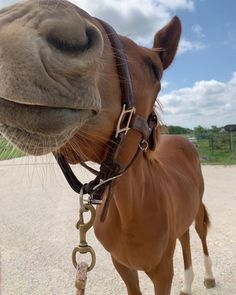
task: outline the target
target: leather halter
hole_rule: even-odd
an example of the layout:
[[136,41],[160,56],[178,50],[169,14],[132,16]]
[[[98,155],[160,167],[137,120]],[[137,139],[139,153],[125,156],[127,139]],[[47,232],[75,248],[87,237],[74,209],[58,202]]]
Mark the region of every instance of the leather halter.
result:
[[[89,167],[84,163],[80,164],[97,175],[95,179],[86,184],[82,184],[77,178],[70,167],[64,156],[60,154],[54,154],[55,157],[64,175],[72,189],[77,193],[82,193],[90,195],[89,201],[94,204],[101,204],[106,187],[123,174],[132,164],[140,150],[145,151],[148,149],[155,150],[155,130],[157,127],[157,117],[154,111],[152,112],[147,120],[136,113],[133,90],[132,83],[127,57],[124,51],[123,46],[119,37],[113,28],[102,20],[97,19],[103,27],[109,39],[113,49],[116,61],[117,71],[119,76],[121,92],[121,101],[122,111],[118,120],[117,129],[112,135],[108,143],[108,151],[106,160],[101,164],[99,173],[96,171]],[[121,147],[125,139],[127,133],[131,128],[141,133],[142,139],[132,161],[127,165],[125,167],[117,162],[117,158]]]

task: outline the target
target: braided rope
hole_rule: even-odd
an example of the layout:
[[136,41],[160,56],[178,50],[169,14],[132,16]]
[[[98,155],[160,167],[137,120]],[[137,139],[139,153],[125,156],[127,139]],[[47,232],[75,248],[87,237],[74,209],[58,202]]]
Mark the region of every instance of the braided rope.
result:
[[83,295],[85,294],[85,290],[86,286],[87,278],[88,264],[83,262],[79,263],[81,264],[78,264],[76,275],[76,277],[75,286],[77,290],[76,291],[76,295]]

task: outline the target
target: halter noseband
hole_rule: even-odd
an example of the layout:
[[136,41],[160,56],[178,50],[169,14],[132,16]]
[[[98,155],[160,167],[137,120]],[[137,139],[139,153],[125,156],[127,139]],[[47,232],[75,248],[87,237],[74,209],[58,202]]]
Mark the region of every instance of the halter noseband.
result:
[[[154,132],[157,127],[157,117],[154,111],[152,112],[147,120],[136,113],[133,90],[132,83],[127,57],[124,51],[123,46],[119,37],[113,28],[102,20],[97,19],[103,27],[109,39],[113,49],[116,61],[117,71],[119,76],[121,92],[121,102],[122,110],[118,121],[116,130],[113,133],[108,143],[108,153],[105,161],[103,161],[98,172],[89,167],[84,163],[80,164],[97,175],[95,179],[86,184],[82,184],[77,178],[71,169],[69,164],[63,155],[59,154],[54,155],[64,175],[72,189],[76,192],[80,194],[82,189],[84,194],[90,194],[90,202],[94,204],[101,204],[106,187],[119,177],[131,166],[137,155],[139,150],[146,151],[148,148],[152,150],[156,148],[153,140]],[[127,134],[130,129],[133,129],[141,133],[142,139],[135,155],[129,164],[125,166],[118,163],[117,159],[120,149],[123,144]]]

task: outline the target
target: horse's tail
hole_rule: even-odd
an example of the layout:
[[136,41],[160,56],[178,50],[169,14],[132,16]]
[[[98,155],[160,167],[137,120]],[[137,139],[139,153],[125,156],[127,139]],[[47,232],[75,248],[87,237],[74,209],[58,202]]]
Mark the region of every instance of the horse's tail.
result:
[[201,202],[198,213],[195,219],[195,227],[197,231],[200,236],[203,235],[207,235],[208,228],[209,228],[211,224],[210,221],[209,215],[207,210],[204,204],[202,203]]
[[[203,203],[201,203],[198,214],[197,215],[195,221],[195,228],[201,240],[203,248],[203,251],[206,259],[209,259],[209,253],[207,243],[207,239],[208,229],[210,226],[210,220],[209,215],[205,206]],[[207,264],[209,261],[209,260],[205,260]]]
[[202,203],[204,214],[203,222],[206,230],[210,227],[211,224],[208,212],[205,205]]

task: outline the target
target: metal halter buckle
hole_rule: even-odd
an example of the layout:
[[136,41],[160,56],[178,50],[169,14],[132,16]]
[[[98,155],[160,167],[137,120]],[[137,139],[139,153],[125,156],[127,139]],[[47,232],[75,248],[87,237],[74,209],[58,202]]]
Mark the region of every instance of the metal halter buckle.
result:
[[[116,130],[116,134],[115,137],[117,138],[120,133],[125,132],[125,136],[127,133],[130,129],[130,124],[133,114],[135,114],[136,110],[134,106],[132,109],[126,109],[126,105],[123,105],[123,108],[120,116],[118,122]],[[120,126],[125,122],[126,126],[124,127]],[[126,119],[126,123],[125,121]]]

